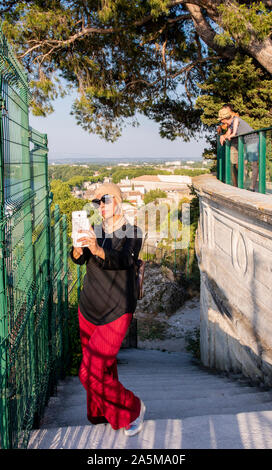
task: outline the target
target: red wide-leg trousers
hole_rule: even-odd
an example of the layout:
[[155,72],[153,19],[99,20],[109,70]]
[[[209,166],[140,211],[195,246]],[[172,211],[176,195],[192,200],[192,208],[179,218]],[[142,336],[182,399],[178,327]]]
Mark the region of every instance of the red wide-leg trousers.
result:
[[110,423],[111,427],[115,430],[126,426],[137,418],[140,413],[140,399],[118,381],[117,362],[116,358],[128,328],[132,319],[132,313],[126,313],[116,320],[107,324],[98,326],[93,324],[84,318],[78,306],[78,312],[80,335],[83,356],[79,371],[79,378],[87,393],[87,416],[90,422],[94,424],[103,423]]

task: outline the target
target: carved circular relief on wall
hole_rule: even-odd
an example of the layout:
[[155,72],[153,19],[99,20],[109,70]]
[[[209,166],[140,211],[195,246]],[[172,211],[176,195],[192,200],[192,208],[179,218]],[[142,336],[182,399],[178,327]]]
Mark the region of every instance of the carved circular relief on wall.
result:
[[240,272],[241,275],[245,275],[247,270],[248,262],[248,256],[247,249],[244,237],[243,236],[240,231],[235,231],[233,232],[232,241],[232,263],[235,269]]

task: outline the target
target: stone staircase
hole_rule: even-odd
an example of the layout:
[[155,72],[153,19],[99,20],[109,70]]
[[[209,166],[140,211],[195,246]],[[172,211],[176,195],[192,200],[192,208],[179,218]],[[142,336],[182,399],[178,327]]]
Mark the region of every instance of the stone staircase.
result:
[[241,449],[272,448],[272,390],[266,390],[260,387],[252,386],[242,375],[230,376],[206,369],[193,359],[190,354],[182,352],[164,352],[156,350],[120,349],[118,356],[118,372],[120,380],[126,388],[130,389],[146,403],[146,410],[144,426],[140,433],[132,437],[126,437],[122,429],[115,432],[109,424],[91,425],[86,417],[86,393],[77,377],[68,377],[59,383],[56,396],[50,398],[40,429],[31,432],[28,449],[184,449]]

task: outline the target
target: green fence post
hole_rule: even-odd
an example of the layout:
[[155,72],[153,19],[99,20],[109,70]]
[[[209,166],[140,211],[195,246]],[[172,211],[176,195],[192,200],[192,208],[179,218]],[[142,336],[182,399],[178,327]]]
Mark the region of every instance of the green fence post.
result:
[[55,217],[55,263],[57,286],[57,314],[59,318],[59,316],[61,308],[61,261],[62,257],[61,248],[61,238],[60,225],[61,223],[59,205],[55,203],[54,219]]
[[240,188],[244,188],[244,138],[240,136],[238,138],[238,187]]
[[64,284],[64,304],[65,312],[69,311],[68,310],[68,253],[67,232],[67,217],[65,213],[63,216],[63,260],[64,278],[63,276]]
[[[28,98],[26,90],[21,89],[20,94],[23,106],[22,107],[21,129],[22,155],[22,178],[23,192],[28,198],[31,191],[31,167],[29,147],[29,128],[28,105]],[[27,265],[27,270],[23,272],[26,274],[22,278],[23,284],[20,286],[22,291],[26,292],[29,280],[31,284],[35,279],[33,261],[32,231],[32,210],[31,199],[30,199],[24,210],[24,251],[26,255],[25,261]],[[28,255],[30,259],[27,258]]]
[[[46,272],[45,277],[47,284],[46,288],[47,298],[47,325],[48,351],[49,363],[48,368],[54,364],[54,340],[55,342],[54,333],[54,329],[52,327],[54,320],[54,303],[53,299],[54,279],[54,262],[55,256],[54,245],[52,242],[52,237],[54,230],[51,224],[51,214],[50,205],[52,201],[51,198],[49,181],[48,176],[48,156],[47,152],[48,146],[48,139],[46,133],[44,136],[44,147],[47,149],[44,153],[45,197],[45,203],[44,222],[46,234],[45,235],[45,260],[44,260]],[[47,394],[49,395],[53,392],[55,383],[54,379],[52,376],[49,380]]]
[[225,147],[225,183],[227,184],[231,184],[231,171],[230,152],[230,141],[228,140],[226,140]]
[[[47,153],[44,157],[44,163],[45,185],[46,198],[45,207],[45,219],[44,221],[46,229],[46,255],[45,259],[46,265],[46,276],[48,284],[50,288],[52,287],[51,276],[50,262],[51,248],[51,225],[50,202],[50,188],[48,178],[48,160]],[[48,144],[47,139],[47,135],[45,135],[45,141],[46,149]]]
[[220,142],[218,134],[217,136],[217,180],[218,178],[221,182],[220,162],[221,164],[220,158],[221,154],[219,144],[220,146]]
[[59,205],[55,203],[55,267],[56,271],[55,272],[57,287],[57,307],[55,313],[56,317],[55,319],[57,328],[56,331],[56,344],[57,348],[56,351],[58,367],[58,374],[60,371],[62,352],[62,327],[61,329],[62,321],[62,292],[61,269],[62,256],[61,247],[61,229],[60,225],[61,223]]
[[[62,218],[63,218],[63,225],[62,223],[63,231],[63,288],[64,292],[63,315],[63,328],[64,332],[63,339],[64,342],[63,347],[63,353],[64,355],[62,363],[66,366],[68,358],[69,349],[68,344],[69,340],[68,335],[68,321],[69,317],[68,306],[68,255],[67,232],[67,217],[65,213]],[[64,366],[63,372],[65,372],[65,368]]]
[[220,137],[221,136],[217,135],[217,178],[221,181],[223,182],[224,180],[224,167],[225,161],[224,154],[225,156],[224,148],[225,147],[220,144]]
[[[27,306],[32,306],[29,318],[27,330],[29,341],[28,339],[29,347],[29,364],[30,370],[29,375],[31,382],[30,384],[31,392],[32,403],[36,401],[36,395],[38,380],[37,361],[36,352],[37,350],[36,345],[37,337],[35,333],[35,316],[33,299],[33,295],[36,295],[35,287],[36,287],[36,271],[35,248],[35,243],[32,250],[33,258],[33,274],[32,278],[35,279],[35,286],[34,283],[31,285],[34,286],[34,294],[32,288],[28,288],[27,294],[27,298],[26,302]],[[31,181],[33,184],[33,152],[29,152],[29,176],[31,180],[30,185],[31,187]],[[31,245],[32,243],[32,235],[34,232],[34,218],[32,216],[31,225]],[[31,206],[31,211],[34,217],[34,209],[35,207]],[[28,133],[28,140],[30,135],[30,130]]]
[[[1,436],[0,445],[3,449],[9,449],[12,445],[9,415],[8,396],[8,384],[7,380],[8,372],[8,318],[7,305],[6,278],[5,255],[5,244],[4,203],[4,166],[3,143],[3,132],[2,111],[2,107],[1,105],[0,114],[0,161],[1,165],[0,174],[0,367],[0,425],[0,438]],[[0,98],[2,95],[2,80],[0,75]]]
[[56,305],[54,291],[55,293],[55,261],[56,255],[55,248],[55,235],[56,227],[55,214],[55,210],[51,212],[50,208],[50,234],[49,232],[51,246],[50,247],[50,280],[49,315],[48,319],[49,335],[49,347],[50,365],[51,371],[49,393],[51,393],[55,390],[56,380],[56,369],[55,371],[56,363]]
[[[29,317],[26,327],[27,342],[25,354],[27,355],[27,361],[29,365],[29,371],[26,377],[23,376],[23,369],[18,376],[18,388],[17,392],[26,397],[29,402],[35,403],[35,354],[36,338],[35,333],[34,304],[33,297],[36,293],[37,279],[36,281],[35,249],[32,238],[33,230],[33,200],[30,194],[32,190],[31,185],[32,176],[31,172],[32,170],[30,154],[29,135],[28,91],[23,87],[20,88],[21,108],[21,134],[22,156],[22,181],[23,195],[28,198],[28,202],[23,211],[24,217],[23,221],[24,231],[23,245],[24,249],[24,255],[19,267],[22,267],[22,272],[19,276],[21,294],[25,300],[26,307]],[[17,414],[23,419],[24,416],[20,414],[20,404],[17,402]],[[19,312],[14,312],[15,316]]]
[[259,192],[265,194],[266,192],[266,139],[265,132],[260,130],[259,135]]

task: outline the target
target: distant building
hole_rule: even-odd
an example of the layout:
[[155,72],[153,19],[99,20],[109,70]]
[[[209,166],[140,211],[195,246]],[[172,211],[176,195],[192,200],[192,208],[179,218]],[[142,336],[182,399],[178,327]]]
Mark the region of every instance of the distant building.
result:
[[165,165],[168,166],[179,166],[181,165],[181,161],[174,161],[170,162],[172,161],[169,161],[165,162]]
[[87,190],[92,190],[93,188],[93,190],[97,188],[98,184],[99,183],[93,183],[88,181],[83,183],[83,187]]
[[138,191],[127,191],[129,192],[125,192],[123,196],[124,198],[125,199],[129,201],[133,204],[139,207],[144,204],[143,197],[142,193],[141,193]]
[[120,188],[121,192],[125,192],[132,191],[132,184],[128,184],[130,185],[126,184],[122,185],[118,184],[118,185]]
[[141,194],[145,194],[146,191],[145,188],[144,184],[138,184],[133,183],[134,192],[135,191],[137,191],[141,193]]
[[128,176],[125,177],[127,178],[121,179],[119,184],[122,185],[129,185],[130,183],[130,178],[129,180]]
[[169,183],[186,184],[191,184],[191,177],[184,175],[158,175],[160,180],[160,181]]
[[143,184],[137,184],[137,182],[133,182],[132,180],[124,179],[126,180],[121,180],[121,182],[117,185],[119,186],[121,191],[123,192],[134,191],[138,191],[143,194],[145,194],[145,188]]
[[158,189],[168,191],[173,191],[181,189],[185,190],[188,189],[187,185],[192,183],[191,177],[183,175],[144,175],[132,179],[131,181],[134,185],[134,190],[138,189],[138,184],[141,184],[144,188],[146,193],[151,190]]

